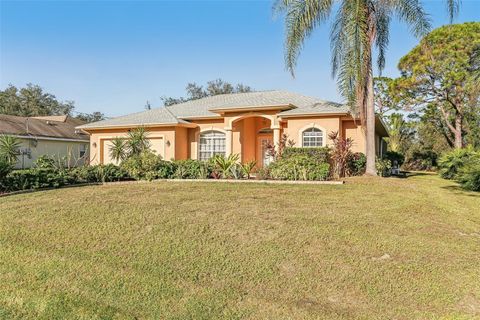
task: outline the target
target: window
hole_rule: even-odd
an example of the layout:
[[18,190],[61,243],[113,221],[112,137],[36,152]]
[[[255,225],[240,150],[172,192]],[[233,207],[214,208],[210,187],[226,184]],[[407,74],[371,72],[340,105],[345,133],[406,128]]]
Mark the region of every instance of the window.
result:
[[225,156],[225,134],[221,132],[215,131],[209,131],[200,134],[199,149],[199,160],[205,161],[208,160],[215,155],[221,155]]
[[304,130],[302,135],[303,143],[303,147],[322,147],[323,145],[323,133],[320,129],[314,128],[312,128],[314,127]]
[[80,158],[84,157],[86,153],[87,147],[87,145],[83,144],[81,144],[79,150],[79,154]]

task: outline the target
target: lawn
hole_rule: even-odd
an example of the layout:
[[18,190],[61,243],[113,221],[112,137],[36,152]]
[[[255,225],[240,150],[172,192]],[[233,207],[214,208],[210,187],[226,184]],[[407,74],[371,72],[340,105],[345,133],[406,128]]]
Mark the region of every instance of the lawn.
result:
[[156,182],[152,183],[77,187],[0,198],[0,318],[11,319],[367,319],[463,319],[480,318],[480,194],[461,191],[452,183],[431,175],[417,175],[406,179],[358,178],[348,180],[346,185],[284,185]]

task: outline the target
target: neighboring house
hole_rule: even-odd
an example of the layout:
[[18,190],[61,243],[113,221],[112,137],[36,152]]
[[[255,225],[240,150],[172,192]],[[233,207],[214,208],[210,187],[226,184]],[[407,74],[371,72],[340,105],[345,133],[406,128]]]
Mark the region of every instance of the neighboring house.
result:
[[75,166],[82,165],[88,161],[89,136],[74,127],[84,124],[83,121],[67,116],[53,116],[23,117],[0,114],[0,135],[4,134],[15,136],[20,140],[21,144],[16,168],[28,168],[33,166],[37,158],[43,155],[48,155],[52,157],[57,161],[63,160],[68,162],[70,166]]
[[[195,159],[206,160],[216,154],[227,155],[234,153],[239,154],[242,162],[256,160],[260,167],[270,162],[266,146],[271,143],[277,146],[283,133],[299,147],[319,147],[331,144],[328,138],[329,132],[338,131],[344,138],[352,138],[354,142],[353,151],[365,152],[365,137],[358,120],[351,117],[347,106],[293,93],[282,91],[257,92],[217,95],[174,105],[150,110],[83,125],[76,127],[90,133],[90,163],[101,163],[105,164],[114,162],[109,155],[109,149],[113,138],[127,136],[129,130],[143,126],[148,132],[153,150],[165,159]],[[377,118],[376,129],[377,153],[381,153],[385,147],[381,140],[388,135],[385,126]]]

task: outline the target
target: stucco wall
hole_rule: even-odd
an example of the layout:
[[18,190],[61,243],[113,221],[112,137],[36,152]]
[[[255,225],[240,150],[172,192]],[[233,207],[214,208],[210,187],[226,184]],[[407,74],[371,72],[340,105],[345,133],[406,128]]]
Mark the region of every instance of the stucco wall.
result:
[[43,155],[47,155],[52,157],[57,160],[63,159],[65,157],[69,158],[69,166],[79,166],[84,164],[84,158],[80,158],[80,151],[84,149],[87,153],[86,157],[88,157],[88,142],[76,142],[58,141],[38,139],[39,140],[27,139],[20,139],[21,144],[20,149],[24,151],[29,151],[30,155],[26,154],[18,156],[18,160],[15,166],[17,168],[28,168],[33,167],[37,158]]
[[360,152],[365,153],[365,137],[364,132],[360,125],[359,121],[355,122],[352,120],[348,121],[343,121],[343,136],[346,138],[351,138],[353,141],[352,151],[355,152]]
[[188,129],[184,127],[176,127],[175,130],[175,159],[177,160],[181,160],[188,159],[189,150],[188,137]]
[[[105,129],[103,130],[97,130],[91,131],[90,142],[90,160],[91,164],[109,163],[113,162],[110,158],[108,153],[108,144],[114,137],[126,138],[128,135],[128,129]],[[146,128],[149,140],[151,138],[152,149],[164,159],[169,160],[175,158],[175,127],[159,127],[157,128]]]
[[313,127],[317,128],[323,131],[324,139],[323,138],[324,146],[328,146],[332,142],[328,139],[328,135],[333,131],[339,131],[341,128],[341,121],[340,117],[336,116],[337,117],[322,117],[288,118],[287,125],[283,131],[288,135],[288,139],[295,141],[295,147],[302,147],[302,133],[305,129]]
[[203,131],[216,130],[221,132],[225,132],[224,119],[211,119],[207,120],[196,120],[192,122],[198,125],[198,128],[188,129],[188,151],[189,149],[188,157],[192,159],[198,159],[198,144],[200,132]]

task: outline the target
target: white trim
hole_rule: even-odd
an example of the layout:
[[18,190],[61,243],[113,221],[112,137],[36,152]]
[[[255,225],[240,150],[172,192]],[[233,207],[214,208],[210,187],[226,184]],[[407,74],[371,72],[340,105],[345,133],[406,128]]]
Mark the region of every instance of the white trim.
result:
[[298,135],[299,139],[299,143],[303,148],[303,132],[309,129],[313,128],[321,130],[323,135],[322,138],[322,147],[325,147],[327,138],[326,135],[326,129],[313,122],[311,123],[306,125],[300,129]]
[[32,136],[18,135],[14,135],[6,134],[4,135],[9,135],[18,138],[23,139],[42,140],[56,141],[75,142],[85,142],[87,143],[91,141],[89,140],[78,139],[62,138],[47,137],[41,136]]

